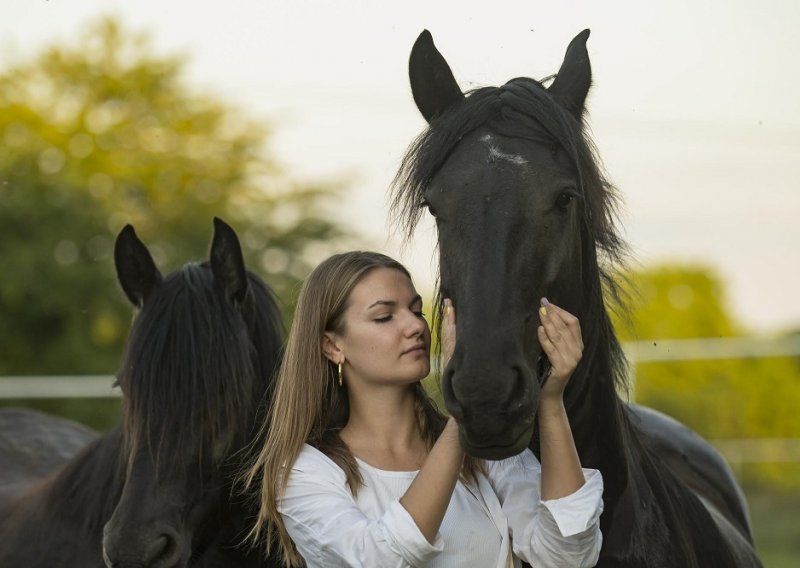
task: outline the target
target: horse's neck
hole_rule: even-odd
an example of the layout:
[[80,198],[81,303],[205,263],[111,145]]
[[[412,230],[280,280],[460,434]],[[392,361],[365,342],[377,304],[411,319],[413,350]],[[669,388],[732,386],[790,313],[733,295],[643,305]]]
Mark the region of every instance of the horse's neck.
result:
[[698,527],[692,528],[685,517],[707,520],[706,526],[714,523],[684,486],[679,485],[631,423],[628,409],[615,390],[613,378],[613,367],[608,346],[593,343],[590,337],[579,374],[572,378],[581,389],[574,396],[568,397],[567,408],[576,445],[583,466],[599,469],[603,474],[605,510],[600,522],[604,537],[603,557],[599,566],[605,565],[604,558],[610,565],[662,567],[703,565],[704,558],[697,555]]
[[574,439],[583,466],[600,470],[604,481],[604,513],[601,519],[601,527],[604,537],[604,552],[614,551],[612,556],[630,561],[632,556],[631,543],[639,540],[638,535],[651,532],[649,516],[653,511],[646,508],[653,500],[648,484],[634,466],[640,446],[630,427],[624,403],[619,397],[614,387],[613,370],[608,350],[603,346],[595,344],[589,338],[584,355],[584,363],[571,380],[581,389],[567,400],[567,408]]
[[75,529],[79,528],[89,532],[94,532],[105,524],[112,514],[120,495],[124,480],[120,460],[122,442],[120,430],[116,428],[93,442],[47,481],[41,492],[52,514],[75,524]]
[[0,566],[28,566],[39,568],[54,566],[103,566],[102,549],[103,526],[110,517],[117,503],[122,484],[119,466],[119,454],[121,446],[119,431],[115,430],[91,443],[75,457],[58,470],[28,490],[13,503],[8,515],[0,524]]
[[603,338],[587,336],[583,362],[570,381],[574,387],[573,392],[569,393],[565,401],[576,446],[584,466],[599,469],[604,475],[612,479],[611,487],[606,483],[612,494],[622,489],[616,485],[623,485],[627,479],[629,456],[625,449],[629,446],[627,441],[630,431],[624,406],[615,389],[614,372],[610,351],[607,345],[602,344]]

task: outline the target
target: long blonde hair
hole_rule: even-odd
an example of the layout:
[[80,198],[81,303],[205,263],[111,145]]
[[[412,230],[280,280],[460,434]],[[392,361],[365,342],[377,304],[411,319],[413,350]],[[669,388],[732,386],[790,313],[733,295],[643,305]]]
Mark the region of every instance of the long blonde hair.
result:
[[[398,270],[411,279],[409,272],[398,262],[380,253],[356,251],[332,256],[320,264],[308,277],[301,288],[291,329],[288,338],[283,361],[277,376],[274,397],[265,426],[267,430],[264,444],[252,465],[244,475],[245,488],[260,488],[257,519],[250,535],[255,542],[263,539],[268,552],[276,542],[286,567],[302,566],[304,562],[293,546],[277,507],[278,500],[285,490],[288,479],[288,468],[297,458],[305,442],[328,455],[345,473],[351,491],[355,496],[363,482],[354,457],[339,436],[349,417],[349,405],[346,389],[338,387],[336,367],[322,352],[322,337],[325,332],[342,333],[344,325],[344,315],[352,289],[374,268],[390,268]],[[415,387],[416,413],[422,435],[430,449],[444,427],[446,420],[419,382]],[[464,475],[471,479],[480,467],[477,461],[469,458],[465,460]]]

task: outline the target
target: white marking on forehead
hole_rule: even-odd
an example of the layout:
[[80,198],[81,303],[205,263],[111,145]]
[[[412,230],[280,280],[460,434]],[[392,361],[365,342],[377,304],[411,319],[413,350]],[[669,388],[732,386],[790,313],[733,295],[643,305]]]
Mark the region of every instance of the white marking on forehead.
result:
[[486,134],[480,138],[481,141],[486,142],[489,148],[489,157],[491,158],[504,160],[520,166],[527,164],[527,160],[519,155],[510,154],[500,151],[494,143],[494,139],[491,134]]

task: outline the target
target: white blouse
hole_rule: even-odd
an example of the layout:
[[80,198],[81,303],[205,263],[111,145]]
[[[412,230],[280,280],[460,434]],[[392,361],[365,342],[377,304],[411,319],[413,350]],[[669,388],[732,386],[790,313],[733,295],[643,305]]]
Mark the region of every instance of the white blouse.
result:
[[539,492],[541,465],[529,449],[507,460],[487,462],[488,478],[480,474],[475,485],[458,482],[434,543],[430,544],[399,501],[418,472],[383,471],[357,460],[364,483],[355,499],[346,483],[346,475],[332,460],[313,447],[305,445],[291,470],[285,494],[278,504],[286,529],[309,568],[350,566],[370,568],[413,567],[437,568],[454,567],[498,568],[519,567],[521,558],[536,568],[590,567],[596,565],[602,541],[598,520],[603,508],[602,496],[603,484],[599,470],[584,469],[585,484],[573,494],[560,499],[541,501]]

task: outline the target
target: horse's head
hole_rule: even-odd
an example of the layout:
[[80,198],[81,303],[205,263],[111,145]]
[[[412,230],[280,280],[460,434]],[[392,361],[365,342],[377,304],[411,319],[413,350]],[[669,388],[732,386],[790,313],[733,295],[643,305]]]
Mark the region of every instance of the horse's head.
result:
[[214,543],[231,548],[242,535],[230,534],[244,527],[230,514],[231,482],[237,473],[235,457],[256,434],[256,414],[264,399],[280,347],[281,331],[279,316],[270,291],[259,279],[246,271],[239,242],[233,230],[217,218],[208,262],[187,264],[165,278],[161,276],[144,244],[138,239],[131,225],[124,228],[116,239],[115,260],[119,281],[128,298],[139,311],[132,327],[118,381],[123,393],[123,434],[125,441],[126,476],[122,496],[104,531],[104,555],[109,566],[183,566],[200,562],[204,554],[215,554]]
[[[482,88],[464,96],[427,30],[420,35],[410,55],[410,76],[414,99],[430,126],[410,149],[395,182],[394,208],[410,234],[423,207],[436,218],[440,256],[440,297],[451,297],[457,310],[457,349],[444,373],[442,387],[447,408],[460,422],[462,443],[471,455],[494,459],[516,454],[530,443],[540,387],[548,367],[537,340],[539,299],[546,297],[575,314],[582,315],[589,285],[584,267],[596,265],[595,243],[609,221],[608,200],[598,194],[609,191],[595,167],[590,144],[583,137],[581,119],[592,76],[585,44],[588,29],[572,40],[558,75],[548,88],[530,78],[517,78],[498,88]],[[610,233],[599,239],[616,238]]]

